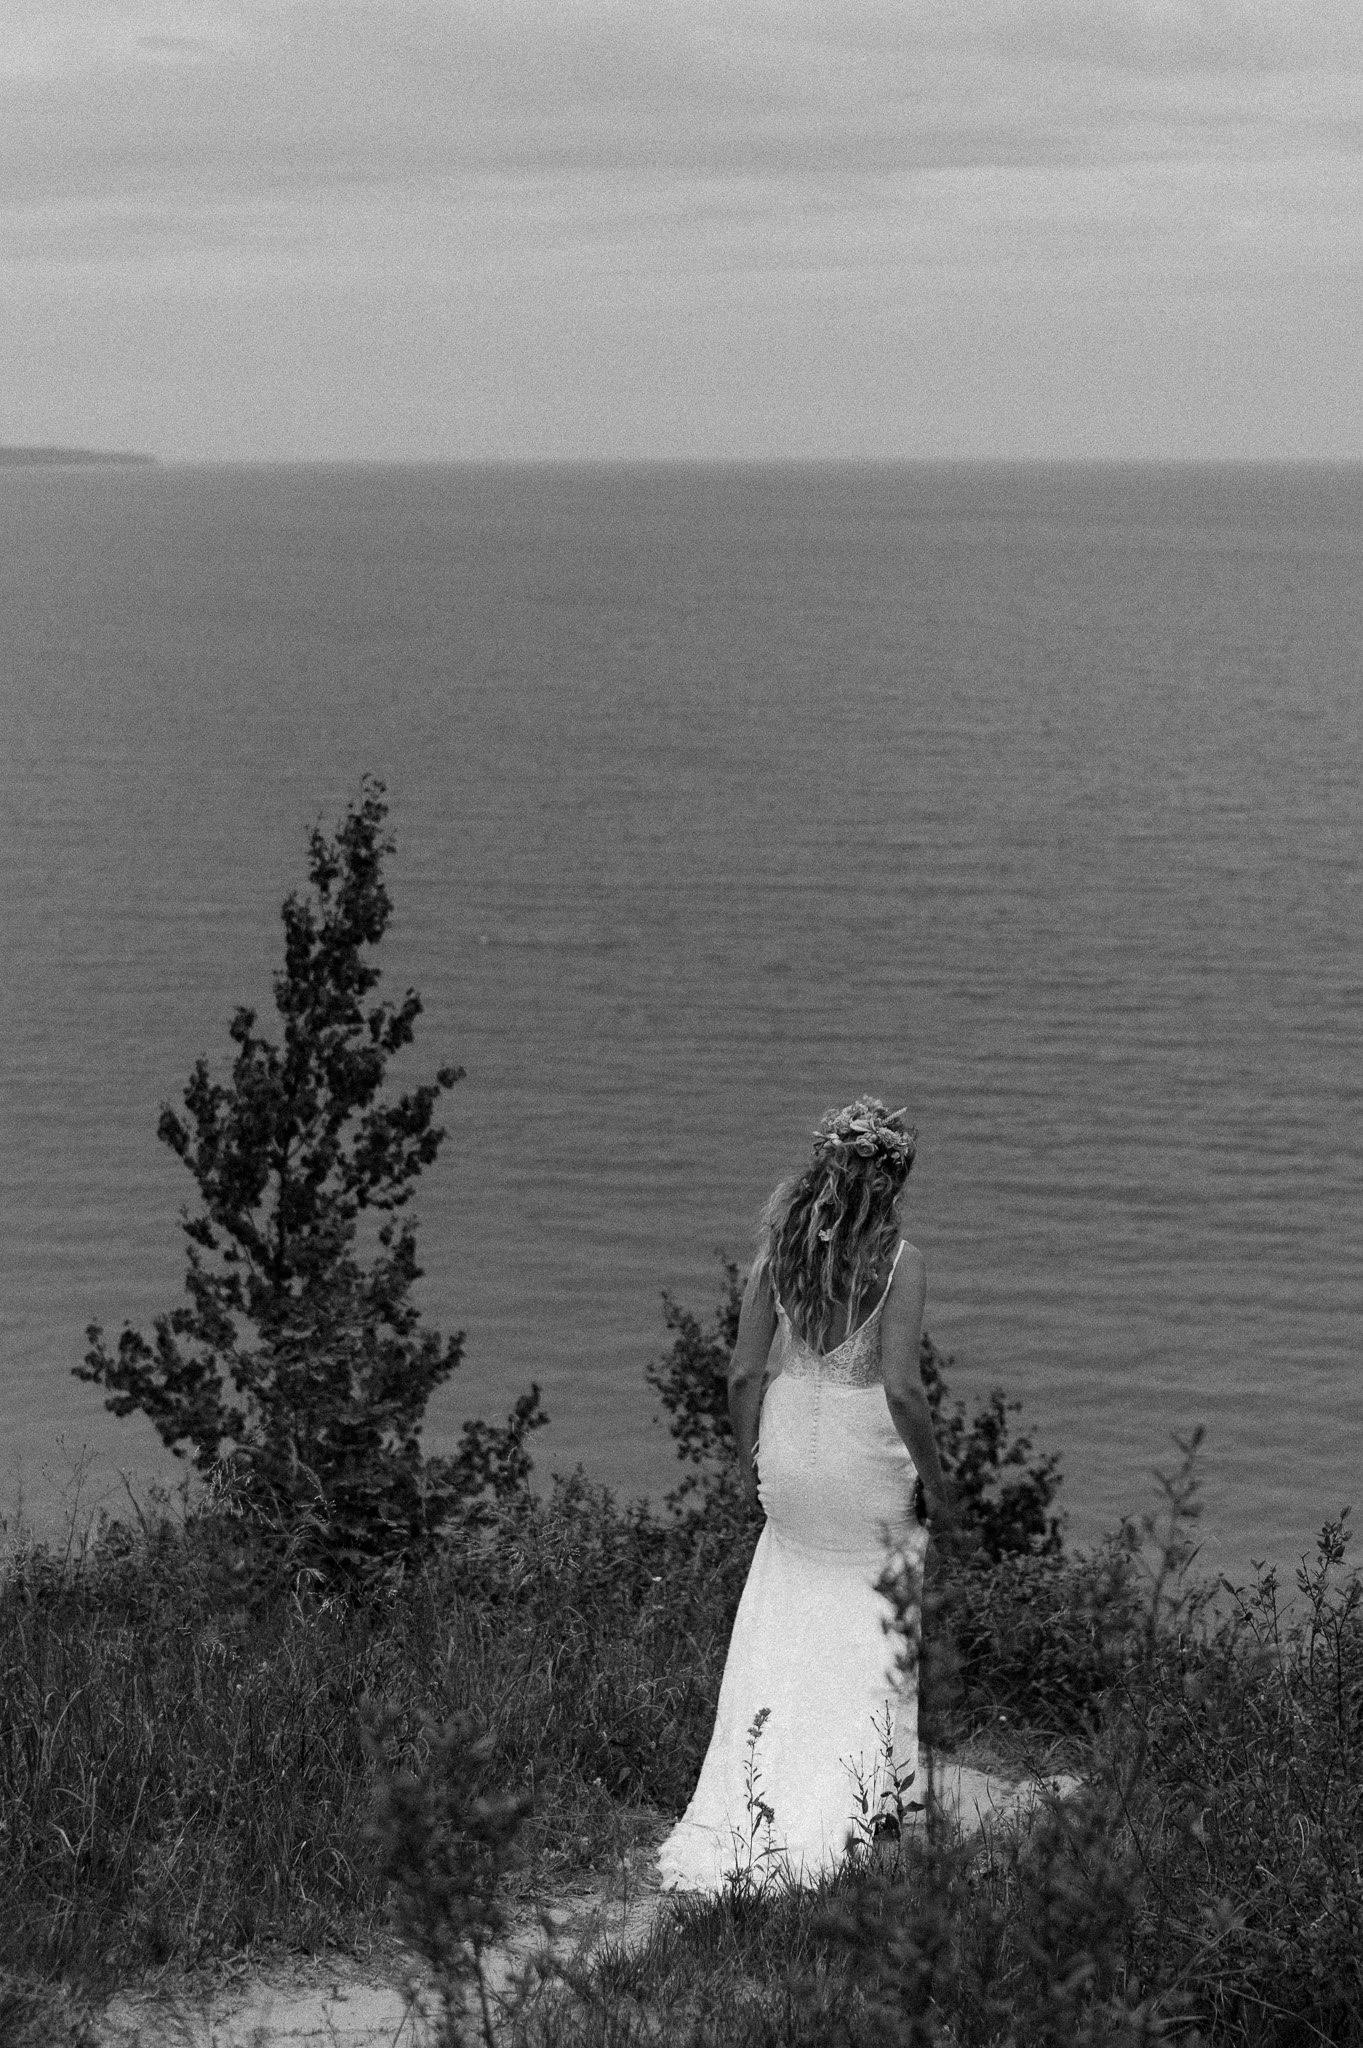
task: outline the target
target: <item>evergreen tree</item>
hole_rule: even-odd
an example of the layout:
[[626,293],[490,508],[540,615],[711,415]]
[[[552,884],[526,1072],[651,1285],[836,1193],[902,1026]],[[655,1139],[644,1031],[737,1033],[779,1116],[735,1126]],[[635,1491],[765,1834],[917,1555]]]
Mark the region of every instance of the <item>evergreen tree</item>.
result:
[[[256,1523],[343,1570],[411,1553],[457,1510],[488,1489],[502,1495],[523,1486],[530,1466],[523,1439],[543,1421],[536,1387],[522,1397],[504,1430],[471,1422],[455,1460],[423,1460],[419,1437],[429,1397],[460,1364],[464,1339],[423,1329],[410,1293],[420,1274],[409,1202],[416,1177],[435,1161],[445,1134],[432,1120],[437,1101],[463,1074],[449,1065],[393,1102],[379,1100],[388,1061],[411,1042],[422,1002],[410,989],[399,1004],[367,1000],[381,976],[371,957],[392,915],[382,862],[393,850],[382,783],[369,777],[334,837],[310,833],[309,894],[284,901],[285,961],[273,984],[283,1042],[261,1035],[254,1010],[238,1008],[229,1030],[237,1052],[226,1086],[199,1060],[184,1093],[185,1117],[164,1106],[157,1133],[194,1175],[202,1206],[184,1213],[187,1302],[155,1320],[153,1342],[126,1326],[112,1353],[95,1323],[78,1376],[103,1386],[113,1413],[145,1412],[169,1448],[220,1480]],[[372,1219],[371,1256],[361,1258],[360,1231]]]

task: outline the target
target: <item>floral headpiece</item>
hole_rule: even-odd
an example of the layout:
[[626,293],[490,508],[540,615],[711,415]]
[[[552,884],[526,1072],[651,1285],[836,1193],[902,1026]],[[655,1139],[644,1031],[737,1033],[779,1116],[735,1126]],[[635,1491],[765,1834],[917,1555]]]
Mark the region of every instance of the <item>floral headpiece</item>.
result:
[[814,1157],[820,1162],[837,1150],[847,1150],[865,1158],[881,1156],[896,1169],[907,1173],[916,1155],[916,1129],[908,1125],[906,1107],[891,1112],[877,1098],[861,1098],[841,1110],[827,1112],[814,1133]]

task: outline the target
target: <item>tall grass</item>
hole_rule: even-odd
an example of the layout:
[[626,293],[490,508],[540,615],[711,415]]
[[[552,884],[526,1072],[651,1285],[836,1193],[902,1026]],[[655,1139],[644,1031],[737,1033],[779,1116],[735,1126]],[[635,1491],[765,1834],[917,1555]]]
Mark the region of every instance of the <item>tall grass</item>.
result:
[[[467,1926],[492,1928],[502,1898],[614,1860],[624,1843],[688,1798],[707,1742],[729,1630],[756,1531],[723,1488],[670,1515],[620,1503],[578,1477],[539,1502],[523,1496],[440,1550],[420,1572],[341,1598],[217,1511],[153,1514],[55,1553],[24,1549],[0,1573],[0,1976],[102,1983],[253,1947],[351,1942],[379,1924],[394,1884],[420,1917],[436,1897],[460,1901],[460,1814],[525,1812],[515,1861],[489,1849],[497,1881]],[[1091,1555],[960,1557],[937,1568],[927,1601],[924,1720],[941,1745],[980,1744],[1006,1760],[1063,1761],[1084,1780],[1079,1798],[1045,1808],[1032,1829],[961,1846],[933,1830],[868,1856],[821,1894],[733,1898],[671,1914],[648,1945],[551,1985],[507,2026],[529,2048],[600,2042],[1056,2044],[1076,2041],[1363,2045],[1363,1587],[1348,1567],[1346,1520],[1327,1524],[1288,1601],[1270,1571],[1245,1588],[1207,1588],[1189,1570],[1196,1501],[1191,1463],[1170,1479],[1162,1527],[1126,1528]]]
[[391,1759],[421,1766],[431,1729],[463,1714],[490,1736],[500,1780],[531,1795],[530,1853],[553,1868],[590,1865],[610,1856],[621,1839],[620,1810],[684,1802],[707,1737],[727,1634],[747,1559],[728,1542],[687,1540],[642,1508],[621,1509],[608,1493],[573,1479],[545,1502],[524,1501],[411,1577],[358,1602],[320,1596],[306,1573],[257,1576],[249,1549],[212,1514],[178,1518],[165,1511],[134,1531],[117,1525],[72,1553],[20,1552],[0,1577],[0,1963],[60,1975],[128,1972],[275,1941],[308,1945],[357,1933],[381,1912],[384,1888],[368,1838],[376,1766],[364,1734],[367,1707],[389,1709]]
[[199,1960],[274,1932],[298,1940],[322,1939],[341,1911],[378,1904],[357,1851],[369,1802],[369,1779],[356,1709],[369,1681],[376,1647],[369,1629],[296,1595],[249,1605],[215,1582],[214,1559],[166,1518],[135,1542],[115,1538],[67,1561],[34,1550],[11,1563],[0,1589],[0,1960],[61,1976]]

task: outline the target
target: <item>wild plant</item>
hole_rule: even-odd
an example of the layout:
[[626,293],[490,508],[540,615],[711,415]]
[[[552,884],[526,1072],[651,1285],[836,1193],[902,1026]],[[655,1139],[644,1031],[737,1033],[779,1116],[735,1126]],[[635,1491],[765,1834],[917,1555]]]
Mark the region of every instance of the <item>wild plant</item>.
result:
[[487,2048],[495,2048],[493,1998],[489,1980],[490,1951],[508,1932],[502,1887],[518,1853],[518,1838],[531,1802],[528,1793],[496,1790],[495,1744],[467,1715],[441,1727],[424,1717],[419,1729],[420,1768],[398,1769],[387,1759],[393,1736],[406,1719],[399,1708],[371,1708],[365,1715],[367,1735],[376,1764],[375,1809],[371,1832],[379,1869],[390,1885],[392,1909],[398,1932],[425,1967],[425,1979],[409,1987],[414,2004],[423,2005],[427,1982],[434,1986],[438,2002],[437,2021],[442,2048],[458,2048],[469,2036],[469,1995],[477,1996],[476,2025]]
[[725,1875],[729,1895],[735,1899],[749,1898],[783,1871],[785,1856],[784,1848],[772,1839],[777,1815],[762,1793],[762,1775],[756,1754],[771,1711],[767,1705],[757,1710],[747,1732],[744,1766],[745,1827],[732,1830],[733,1864]]
[[905,1766],[896,1753],[894,1705],[887,1701],[880,1716],[872,1722],[880,1742],[875,1762],[868,1772],[863,1758],[843,1759],[853,1787],[853,1806],[849,1829],[849,1853],[862,1857],[887,1844],[899,1844],[916,1818],[926,1811],[926,1800],[917,1796],[919,1775],[917,1764]]

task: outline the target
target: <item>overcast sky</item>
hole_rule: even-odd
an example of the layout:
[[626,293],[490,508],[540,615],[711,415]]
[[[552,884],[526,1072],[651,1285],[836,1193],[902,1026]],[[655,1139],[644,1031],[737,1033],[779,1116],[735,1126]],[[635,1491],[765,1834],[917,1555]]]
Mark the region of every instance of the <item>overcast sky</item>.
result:
[[0,439],[138,446],[172,458],[823,456],[1363,457],[1363,0],[576,0],[0,0]]

